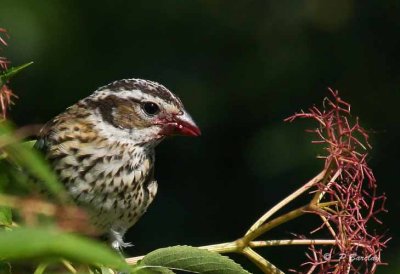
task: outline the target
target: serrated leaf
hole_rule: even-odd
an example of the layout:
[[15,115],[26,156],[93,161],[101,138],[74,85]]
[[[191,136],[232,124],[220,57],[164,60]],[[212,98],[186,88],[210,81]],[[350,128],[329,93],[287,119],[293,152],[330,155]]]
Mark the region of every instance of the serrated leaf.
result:
[[119,269],[128,269],[128,266],[120,256],[104,245],[89,239],[51,229],[27,228],[17,228],[11,231],[0,231],[0,259],[8,261],[41,259],[46,258],[46,260],[53,258],[58,259],[62,258],[71,261],[89,264],[100,264]]
[[11,226],[12,224],[12,213],[10,208],[6,207],[0,207],[0,226]]
[[12,67],[8,69],[0,74],[0,88],[5,84],[6,84],[8,80],[27,67],[33,64],[33,62],[30,62],[16,67]]
[[158,267],[156,266],[164,267],[175,270],[187,271],[193,273],[224,274],[249,274],[249,272],[245,270],[238,264],[229,258],[220,254],[197,248],[188,246],[176,246],[172,247],[162,248],[149,253],[138,263],[138,267],[143,267],[147,270],[151,270],[151,267]]
[[163,267],[157,266],[159,267],[151,266],[136,266],[138,267],[134,268],[132,273],[135,274],[175,274],[175,272],[170,269]]

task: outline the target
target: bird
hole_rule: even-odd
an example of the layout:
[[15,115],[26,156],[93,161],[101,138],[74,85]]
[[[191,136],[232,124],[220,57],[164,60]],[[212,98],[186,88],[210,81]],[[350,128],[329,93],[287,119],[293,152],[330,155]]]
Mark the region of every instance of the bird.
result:
[[184,107],[180,99],[164,86],[156,82],[142,79],[122,79],[98,88],[95,92],[71,106],[44,125],[40,131],[34,147],[42,152],[70,197],[80,207],[84,208],[88,214],[90,221],[96,229],[107,236],[112,247],[118,250],[131,245],[123,241],[124,235],[142,216],[152,202],[157,192],[158,184],[154,177],[155,147],[168,136],[178,135],[198,137],[201,131]]

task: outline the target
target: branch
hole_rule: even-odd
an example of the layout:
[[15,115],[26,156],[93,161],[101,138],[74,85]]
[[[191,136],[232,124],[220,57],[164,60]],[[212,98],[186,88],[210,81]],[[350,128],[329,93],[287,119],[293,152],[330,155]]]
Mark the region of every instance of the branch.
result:
[[274,214],[289,203],[295,199],[324,178],[327,171],[326,169],[325,169],[308,182],[288,196],[281,201],[268,211],[254,223],[251,227],[246,233],[246,235],[250,234],[258,228],[267,220]]
[[284,274],[284,272],[282,271],[259,254],[249,247],[245,247],[247,248],[243,249],[242,253],[256,265],[265,273],[268,274]]

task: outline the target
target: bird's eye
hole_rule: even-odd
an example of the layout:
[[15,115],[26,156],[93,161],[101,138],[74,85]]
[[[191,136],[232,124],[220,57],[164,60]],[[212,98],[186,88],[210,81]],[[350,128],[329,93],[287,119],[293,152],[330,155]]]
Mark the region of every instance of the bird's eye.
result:
[[142,106],[143,109],[146,114],[152,116],[152,115],[156,115],[160,110],[159,106],[156,104],[152,102],[144,102]]

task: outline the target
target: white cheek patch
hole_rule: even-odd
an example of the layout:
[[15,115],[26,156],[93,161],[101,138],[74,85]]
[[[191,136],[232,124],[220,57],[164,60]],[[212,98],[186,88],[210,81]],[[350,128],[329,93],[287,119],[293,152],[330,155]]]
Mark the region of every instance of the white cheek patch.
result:
[[139,129],[135,129],[118,128],[110,124],[105,122],[101,119],[101,115],[96,108],[95,113],[87,118],[95,125],[95,129],[99,132],[99,135],[106,138],[111,142],[129,143],[134,145],[139,143],[156,142],[158,135],[161,130],[159,126],[154,125],[146,128]]

